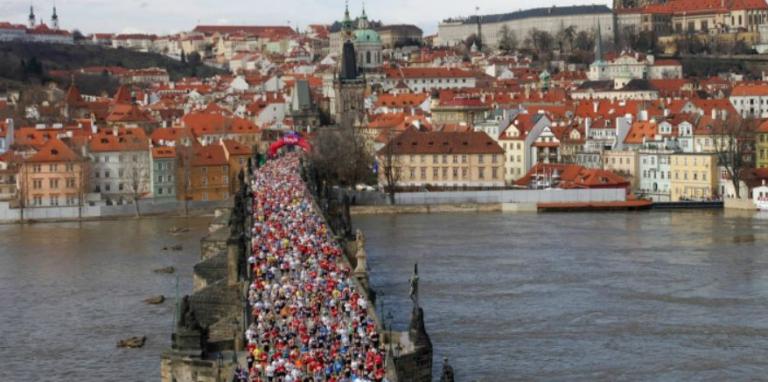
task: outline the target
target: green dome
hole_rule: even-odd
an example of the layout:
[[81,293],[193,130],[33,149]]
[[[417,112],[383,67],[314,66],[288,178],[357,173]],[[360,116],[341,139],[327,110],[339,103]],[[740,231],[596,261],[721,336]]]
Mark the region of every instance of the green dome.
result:
[[354,33],[355,38],[355,42],[365,43],[366,42],[380,42],[380,38],[379,34],[375,31],[370,29],[365,29],[361,30],[356,30]]

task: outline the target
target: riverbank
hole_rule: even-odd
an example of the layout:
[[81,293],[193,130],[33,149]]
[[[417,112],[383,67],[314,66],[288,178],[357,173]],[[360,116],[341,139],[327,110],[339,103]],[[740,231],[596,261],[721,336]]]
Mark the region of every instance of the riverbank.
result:
[[227,206],[229,201],[195,202],[190,202],[185,206],[185,202],[173,201],[162,201],[146,200],[139,203],[139,214],[137,215],[136,208],[133,204],[115,205],[109,206],[105,205],[74,207],[48,207],[19,209],[10,207],[9,202],[0,202],[0,225],[75,222],[108,221],[119,220],[134,220],[146,217],[178,217],[182,218],[212,215],[216,209]]
[[626,202],[566,203],[478,203],[444,204],[400,205],[376,205],[352,206],[349,213],[353,216],[378,215],[440,214],[453,213],[493,213],[497,212],[512,213],[529,213],[562,212],[574,213],[579,212],[606,212],[664,210],[680,209],[689,210],[723,210],[722,204],[702,203],[654,203],[646,201],[624,201]]

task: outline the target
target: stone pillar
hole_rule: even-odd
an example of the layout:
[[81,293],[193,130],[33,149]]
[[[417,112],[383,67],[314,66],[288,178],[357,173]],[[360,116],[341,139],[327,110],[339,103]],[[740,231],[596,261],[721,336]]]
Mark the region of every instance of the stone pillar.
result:
[[227,274],[228,286],[232,287],[238,285],[239,281],[239,270],[240,248],[240,240],[235,237],[231,237],[227,242]]

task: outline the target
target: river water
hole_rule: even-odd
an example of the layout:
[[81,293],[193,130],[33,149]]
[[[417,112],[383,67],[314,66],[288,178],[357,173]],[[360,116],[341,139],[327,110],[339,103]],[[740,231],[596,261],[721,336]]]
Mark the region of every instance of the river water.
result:
[[768,357],[768,220],[725,215],[721,212],[652,212],[644,213],[576,214],[472,214],[373,216],[355,217],[354,224],[366,232],[372,286],[383,296],[385,311],[392,311],[395,329],[406,329],[410,308],[408,280],[415,262],[419,262],[421,304],[425,310],[426,325],[435,347],[435,378],[439,377],[443,357],[448,357],[457,374],[457,381],[506,381],[523,380],[560,381],[732,381],[767,380]]
[[[155,269],[174,265],[179,276],[179,288],[182,295],[192,291],[192,268],[200,254],[199,240],[205,233],[211,218],[158,218],[152,219],[98,222],[0,226],[0,374],[0,382],[55,381],[158,381],[160,376],[160,354],[169,347],[175,303],[176,275],[154,274]],[[142,349],[116,349],[116,343],[123,337],[147,335],[147,345]],[[168,298],[163,305],[155,306],[144,305],[143,299],[163,294]],[[170,227],[190,227],[189,232],[176,236],[167,233]],[[163,247],[183,243],[183,250],[178,252],[162,251]]]

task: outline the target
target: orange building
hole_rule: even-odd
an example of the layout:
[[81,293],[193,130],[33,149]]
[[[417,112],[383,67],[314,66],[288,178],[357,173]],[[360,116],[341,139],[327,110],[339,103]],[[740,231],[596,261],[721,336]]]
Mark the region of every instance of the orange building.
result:
[[230,167],[223,145],[216,145],[202,146],[196,145],[190,149],[178,148],[178,159],[177,178],[178,182],[177,199],[195,201],[218,201],[228,199],[230,194]]
[[242,144],[233,140],[222,140],[221,144],[225,151],[225,154],[229,165],[230,173],[230,193],[234,194],[239,186],[240,186],[236,180],[241,169],[247,172],[247,162],[252,153],[251,146]]
[[21,189],[19,193],[25,207],[32,207],[79,206],[84,196],[87,192],[86,186],[87,162],[73,150],[60,140],[52,139],[45,143],[37,153],[22,162],[19,182]]

